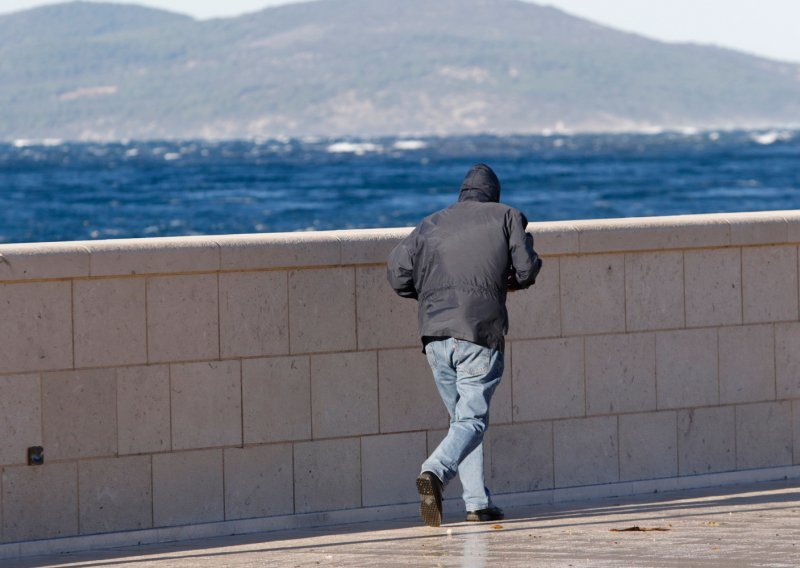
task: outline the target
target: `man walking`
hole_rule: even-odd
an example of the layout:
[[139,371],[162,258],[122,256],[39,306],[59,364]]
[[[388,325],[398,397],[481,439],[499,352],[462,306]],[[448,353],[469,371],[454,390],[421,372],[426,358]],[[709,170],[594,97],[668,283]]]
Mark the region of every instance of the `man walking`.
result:
[[508,291],[526,288],[534,284],[542,263],[534,249],[532,236],[526,232],[527,220],[520,211],[499,203],[500,183],[489,165],[478,164],[469,171],[461,187],[458,202],[425,218],[390,254],[387,273],[390,284],[400,296],[419,300],[418,320],[421,338],[439,393],[450,415],[450,428],[445,438],[422,465],[422,472],[416,481],[422,518],[427,526],[440,526],[442,516],[442,489],[456,474],[460,475],[468,521],[489,521],[503,519],[503,512],[492,504],[489,490],[485,487],[482,439],[488,425],[490,401],[504,371],[504,337],[508,328],[508,316],[505,304]]

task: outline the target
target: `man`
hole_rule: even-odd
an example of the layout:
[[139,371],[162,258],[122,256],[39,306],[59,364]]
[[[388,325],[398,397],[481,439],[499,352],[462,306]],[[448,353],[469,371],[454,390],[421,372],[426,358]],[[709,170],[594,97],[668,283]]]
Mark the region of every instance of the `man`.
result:
[[400,296],[419,300],[418,316],[420,335],[438,390],[450,416],[450,428],[445,438],[422,465],[422,472],[416,481],[422,519],[429,526],[440,526],[442,516],[442,489],[456,474],[460,475],[468,521],[490,521],[503,519],[503,512],[492,504],[489,490],[484,486],[482,437],[488,425],[490,399],[503,374],[504,337],[509,326],[505,303],[507,292],[533,285],[542,263],[534,249],[532,236],[526,232],[527,220],[520,211],[499,203],[500,185],[498,178],[489,166],[479,163],[469,171],[461,187],[458,202],[425,218],[390,254],[387,273],[390,284]]

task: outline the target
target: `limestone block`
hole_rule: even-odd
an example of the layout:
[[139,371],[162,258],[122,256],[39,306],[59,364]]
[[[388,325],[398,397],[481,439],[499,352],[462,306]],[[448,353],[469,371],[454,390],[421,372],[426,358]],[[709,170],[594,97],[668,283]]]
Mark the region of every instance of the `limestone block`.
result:
[[361,473],[360,442],[359,438],[344,438],[342,439],[295,443],[294,451],[295,513],[303,513],[354,508],[361,506]]
[[553,427],[551,422],[534,422],[532,423],[496,426],[491,429],[490,481],[488,485],[494,494],[532,491],[553,488]]
[[787,242],[792,243],[800,243],[800,213],[796,210],[791,210],[789,211],[784,211],[780,212],[781,216],[787,221],[788,227]]
[[295,267],[308,267],[328,265],[337,265],[341,263],[341,247],[339,239],[334,232],[303,232],[218,236],[213,237],[220,247],[222,270],[241,270]]
[[289,275],[289,295],[290,345],[292,353],[302,353],[328,351],[339,351],[356,349],[355,281],[355,272],[353,268],[329,268],[321,269],[292,271]]
[[27,463],[27,447],[42,445],[41,383],[39,375],[32,375],[0,376],[0,442],[0,466]]
[[312,356],[310,365],[311,373],[311,391],[312,431],[314,439],[377,433],[379,429],[377,358],[376,352],[355,352],[336,354]]
[[277,444],[243,448],[230,448],[224,450],[225,491],[225,502],[226,520],[292,514],[294,506],[293,499],[293,469],[291,444]]
[[219,357],[218,292],[217,275],[186,275],[148,278],[147,285],[148,343],[148,356],[150,362],[172,362],[202,359],[215,359]]
[[224,519],[223,454],[221,448],[199,451],[157,454],[152,457],[153,477],[153,510],[154,526],[159,527],[220,521]]
[[716,328],[665,332],[656,333],[656,372],[658,405],[658,409],[717,405],[719,400],[718,359],[718,341]]
[[117,368],[117,398],[119,455],[167,451],[171,449],[170,396],[169,368],[165,365],[127,367]]
[[560,270],[560,260],[556,257],[545,259],[543,267],[534,286],[528,289],[509,293],[507,300],[507,308],[509,316],[509,339],[530,339],[546,337],[558,337],[561,333],[560,286],[559,278]]
[[277,271],[272,272],[220,273],[220,330],[221,354],[223,358],[284,354],[289,353],[288,320],[288,276],[286,272]]
[[364,507],[401,503],[415,502],[418,498],[414,481],[420,472],[420,466],[426,458],[426,432],[409,433],[362,437],[361,441],[362,467],[362,501]]
[[247,359],[242,361],[243,416],[244,438],[245,444],[255,444],[281,441],[311,439],[311,400],[310,365],[308,357],[282,357],[265,359]]
[[749,323],[784,321],[796,321],[798,317],[798,284],[797,265],[798,259],[796,246],[777,246],[773,247],[742,248],[742,270],[744,322]]
[[752,212],[736,214],[737,213],[725,214],[730,225],[731,237],[731,244],[735,246],[740,245],[752,245],[778,243],[787,243],[788,231],[788,225],[786,219],[778,212],[769,211],[767,212]]
[[35,467],[16,467],[2,469],[3,540],[10,542],[71,536],[78,533],[78,503],[77,466],[75,462],[42,465]]
[[584,352],[583,338],[570,338],[514,342],[513,386],[514,422],[584,416],[585,410]]
[[[490,425],[484,436],[483,442],[484,464],[484,477],[487,482],[491,480],[492,436],[494,426]],[[448,433],[448,429],[439,429],[427,431],[427,455],[424,459],[426,459],[437,447],[442,441]],[[448,483],[443,492],[444,499],[462,499],[463,489],[459,476],[458,475]],[[420,472],[422,462],[417,465],[417,476]]]
[[34,283],[0,284],[0,336],[3,340],[0,344],[0,373],[25,372],[41,370],[68,369],[73,367],[72,342],[71,288],[70,282],[38,282]]
[[790,401],[741,405],[736,407],[736,461],[737,469],[747,469],[791,465],[793,461],[792,409]]
[[793,437],[794,446],[793,457],[794,455],[793,464],[800,464],[800,401],[796,400],[792,401]]
[[719,329],[720,370],[720,400],[721,404],[755,402],[775,399],[774,333],[772,324]]
[[81,245],[76,243],[22,243],[0,245],[0,281],[39,279],[77,278],[89,276],[89,251]]
[[625,308],[624,255],[593,255],[589,256],[566,257],[560,259],[560,275],[562,322],[562,331],[564,335],[578,335],[582,334],[625,331]]
[[558,421],[554,422],[554,462],[555,488],[615,482],[619,480],[618,436],[617,416],[604,416],[588,418]]
[[80,243],[89,250],[91,257],[91,276],[102,276],[144,274],[165,274],[183,272],[208,272],[220,270],[220,254],[218,246],[211,237],[201,236],[187,237],[138,238],[97,241],[85,241]]
[[619,416],[620,476],[621,481],[626,481],[673,477],[678,474],[677,412],[654,412],[649,413],[625,415]]
[[116,380],[115,369],[104,369],[46,373],[42,375],[42,397],[43,437],[46,460],[56,460],[115,455],[117,450]]
[[656,406],[655,357],[655,334],[643,333],[637,334],[595,336],[586,338],[586,374],[587,408],[588,414],[600,414],[654,410]]
[[691,475],[734,470],[736,465],[735,460],[735,425],[734,406],[682,410],[678,412],[678,467],[679,475]]
[[708,250],[684,251],[685,281],[686,324],[693,327],[738,324],[742,323],[741,284],[741,250],[737,248],[709,249]]
[[152,476],[150,455],[119,458],[81,461],[78,468],[80,527],[81,534],[89,534],[149,528],[152,526]]
[[683,252],[666,252],[627,254],[625,258],[627,322],[627,331],[634,331],[679,328],[684,326],[684,293]]
[[147,363],[145,278],[131,278],[129,279],[77,280],[73,284],[75,367],[109,366]]
[[778,214],[786,220],[788,228],[787,238],[787,242],[794,243],[800,242],[800,211],[796,210],[784,210],[782,211],[772,211],[773,215],[778,215]]
[[412,228],[393,228],[389,229],[371,229],[334,231],[333,233],[341,243],[341,263],[346,265],[355,264],[371,264],[386,263],[390,253],[397,244],[411,232]]
[[800,398],[800,324],[796,323],[775,324],[776,373],[777,399],[790,398]]
[[359,349],[373,349],[377,348],[421,346],[418,328],[417,313],[418,302],[397,296],[387,282],[385,266],[372,266],[370,267],[357,267],[356,272],[357,317],[358,343]]
[[415,349],[381,351],[378,358],[379,364],[380,429],[381,433],[441,428],[447,427],[449,419],[446,409],[441,400],[425,355],[416,347]]
[[580,253],[586,253],[643,250],[654,250],[724,246],[728,245],[730,240],[730,230],[726,217],[717,215],[686,215],[680,216],[645,217],[639,218],[577,221],[573,222],[580,234]]
[[557,255],[576,254],[580,252],[579,232],[572,221],[559,221],[557,222],[544,222],[530,223],[526,229],[534,236],[534,248],[540,255],[548,257]]
[[239,361],[230,361],[171,365],[171,385],[172,445],[173,450],[232,445],[240,445],[242,441],[241,374]]

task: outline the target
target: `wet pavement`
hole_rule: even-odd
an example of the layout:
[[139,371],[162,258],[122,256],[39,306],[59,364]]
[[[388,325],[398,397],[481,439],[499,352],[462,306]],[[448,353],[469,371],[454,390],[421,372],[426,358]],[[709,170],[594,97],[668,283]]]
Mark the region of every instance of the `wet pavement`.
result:
[[[446,517],[442,528],[420,527],[417,518],[228,537],[0,562],[5,567],[57,566],[62,567],[135,566],[140,568],[205,567],[323,567],[327,566],[510,567],[736,567],[741,566],[800,567],[800,482],[793,481],[618,498],[506,509],[507,519],[498,523],[464,523],[461,517]],[[623,531],[635,527],[648,530]]]

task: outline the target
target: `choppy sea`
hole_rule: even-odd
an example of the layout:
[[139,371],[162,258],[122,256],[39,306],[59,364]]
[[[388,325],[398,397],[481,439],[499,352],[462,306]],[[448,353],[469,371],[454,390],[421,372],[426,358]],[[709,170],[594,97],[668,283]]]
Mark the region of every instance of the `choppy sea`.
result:
[[238,141],[124,141],[116,143],[67,143],[56,140],[0,142],[0,243],[190,235],[248,233],[410,226],[426,215],[455,201],[463,175],[474,162],[487,162],[497,171],[503,185],[501,200],[524,211],[531,221],[601,218],[783,209],[800,209],[800,130],[672,132],[645,134],[518,136],[507,137],[387,138],[366,140],[290,139]]

